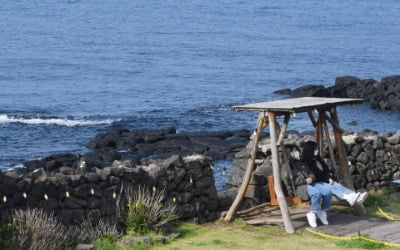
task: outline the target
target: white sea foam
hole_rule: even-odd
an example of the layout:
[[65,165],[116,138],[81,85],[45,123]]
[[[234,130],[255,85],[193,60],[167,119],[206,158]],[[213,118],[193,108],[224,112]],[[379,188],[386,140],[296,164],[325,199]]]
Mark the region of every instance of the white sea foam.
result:
[[205,109],[200,112],[206,113],[210,113],[223,112],[230,111],[232,110],[231,107],[216,107],[218,108],[215,108]]
[[100,120],[76,119],[78,120],[66,118],[43,118],[27,117],[23,117],[11,116],[4,114],[0,114],[0,124],[8,123],[12,123],[35,124],[40,125],[42,124],[55,125],[71,127],[78,126],[98,125],[101,124],[110,124],[117,120],[108,119]]
[[[7,169],[6,171],[12,171],[19,168],[24,168],[24,165],[22,164],[18,164],[16,165],[15,165]],[[0,168],[1,170],[1,165]]]

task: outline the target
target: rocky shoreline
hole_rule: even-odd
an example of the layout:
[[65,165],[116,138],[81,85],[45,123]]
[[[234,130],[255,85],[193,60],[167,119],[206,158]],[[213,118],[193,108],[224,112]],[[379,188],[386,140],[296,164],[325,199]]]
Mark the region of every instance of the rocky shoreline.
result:
[[49,172],[55,171],[61,167],[76,167],[84,158],[86,167],[89,171],[93,168],[103,168],[111,165],[115,161],[122,161],[129,160],[132,167],[136,165],[146,165],[150,160],[165,159],[175,155],[179,155],[183,157],[188,155],[199,154],[209,157],[213,160],[230,160],[234,158],[235,153],[239,152],[248,142],[251,133],[247,130],[205,132],[197,132],[177,133],[174,128],[159,130],[141,129],[143,130],[130,130],[123,128],[112,128],[103,133],[100,133],[85,146],[93,151],[83,155],[70,153],[50,155],[39,160],[34,160],[26,162],[23,169],[16,169],[21,172],[31,172],[37,169],[43,169]]
[[385,110],[400,111],[400,76],[390,76],[382,78],[380,82],[373,79],[362,79],[352,76],[340,76],[342,77],[337,77],[333,86],[327,87],[320,85],[307,85],[294,89],[283,89],[273,92],[275,93],[284,95],[288,95],[292,97],[327,97],[350,98],[361,98],[370,103],[371,107],[373,108]]

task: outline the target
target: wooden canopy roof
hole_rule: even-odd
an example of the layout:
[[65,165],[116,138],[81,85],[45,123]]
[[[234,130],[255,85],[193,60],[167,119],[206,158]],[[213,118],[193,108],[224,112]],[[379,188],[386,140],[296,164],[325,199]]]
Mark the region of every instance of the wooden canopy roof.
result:
[[298,98],[292,98],[280,100],[265,102],[247,104],[243,105],[233,106],[233,109],[237,111],[245,110],[256,111],[284,112],[297,113],[311,111],[315,109],[324,109],[339,105],[350,104],[359,104],[363,102],[363,99],[343,98],[337,98],[315,97],[302,97]]

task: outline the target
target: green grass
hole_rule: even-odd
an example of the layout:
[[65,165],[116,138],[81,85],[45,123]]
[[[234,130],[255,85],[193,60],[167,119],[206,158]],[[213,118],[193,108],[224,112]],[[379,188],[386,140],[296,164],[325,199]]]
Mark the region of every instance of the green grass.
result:
[[204,225],[198,225],[186,223],[181,226],[180,230],[187,233],[181,237],[165,245],[155,245],[153,249],[172,249],[176,250],[197,249],[286,249],[328,249],[332,250],[339,249],[343,249],[343,247],[336,245],[335,241],[329,240],[314,236],[310,234],[299,231],[294,234],[288,235],[283,228],[271,226],[256,226],[244,225],[241,220],[231,223],[217,222]]
[[346,240],[337,241],[335,244],[338,246],[346,248],[352,248],[371,249],[379,249],[386,248],[384,244],[382,243],[372,242],[367,240],[361,239],[355,239],[357,240],[345,241]]
[[400,219],[400,199],[392,200],[394,199],[389,199],[389,195],[382,193],[369,193],[369,195],[367,199],[364,204],[367,208],[370,216],[384,217],[380,212],[379,214],[378,208],[380,208],[386,213],[396,219]]
[[387,198],[385,194],[374,193],[370,193],[368,196],[368,197],[364,204],[367,207],[375,207],[373,206],[385,207],[389,206],[390,203],[389,203]]
[[131,250],[147,250],[151,249],[151,246],[140,243],[136,243],[136,244],[129,246],[125,248],[120,248],[118,249]]
[[116,244],[106,240],[98,240],[97,242],[96,240],[94,247],[95,245],[94,249],[97,250],[117,250],[117,248]]
[[[327,249],[331,250],[342,249],[390,249],[383,244],[362,239],[348,240],[334,240],[321,237],[302,231],[298,231],[294,234],[287,234],[283,228],[275,226],[254,226],[248,225],[243,219],[237,219],[232,223],[227,223],[219,221],[212,223],[199,225],[190,223],[183,223],[176,231],[182,235],[179,238],[171,240],[168,244],[155,243],[151,246],[139,244],[118,249],[129,250],[168,249],[175,250],[198,249],[227,249],[231,250],[238,249],[281,249],[285,250],[292,249],[303,249],[307,250],[320,249]],[[389,200],[386,194],[375,193],[371,193],[368,198],[365,204],[372,216],[376,215],[377,206],[381,208],[387,213],[397,218],[400,218],[400,200]],[[350,208],[346,207],[347,211]]]

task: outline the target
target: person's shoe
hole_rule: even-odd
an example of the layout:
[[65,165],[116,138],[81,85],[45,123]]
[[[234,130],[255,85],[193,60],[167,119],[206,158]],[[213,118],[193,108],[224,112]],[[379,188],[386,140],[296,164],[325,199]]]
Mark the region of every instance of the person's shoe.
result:
[[368,196],[368,193],[366,192],[364,192],[360,194],[356,202],[358,205],[362,205],[364,203]]
[[326,210],[321,210],[317,212],[317,215],[320,220],[323,223],[321,224],[327,225],[329,224],[327,218],[327,214]]
[[356,201],[357,203],[360,196],[360,194],[358,191],[357,193],[353,193],[349,194],[343,196],[346,201],[348,202],[351,207],[355,205]]
[[315,228],[317,227],[316,216],[314,212],[308,212],[307,215],[308,224],[312,227]]

